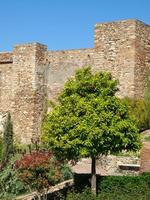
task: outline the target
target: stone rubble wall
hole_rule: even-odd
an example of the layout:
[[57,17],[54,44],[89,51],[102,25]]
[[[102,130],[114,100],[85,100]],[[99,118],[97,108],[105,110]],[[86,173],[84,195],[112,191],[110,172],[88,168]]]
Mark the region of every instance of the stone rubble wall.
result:
[[47,68],[47,88],[48,98],[51,99],[55,99],[60,91],[63,89],[64,84],[68,79],[69,78],[74,76],[76,70],[80,68],[89,66],[93,66],[94,62],[93,60],[94,50],[92,49],[80,49],[78,50],[71,50],[61,51],[51,52],[47,52],[46,58]]
[[103,169],[101,170],[105,171],[106,175],[121,175],[125,174],[130,175],[138,175],[139,173],[139,171],[129,170],[123,170],[119,169],[119,165],[125,164],[124,165],[131,164],[135,165],[133,164],[139,165],[140,163],[140,158],[133,156],[116,156],[110,155],[108,156],[102,156],[99,160],[98,158],[97,165],[98,165]]
[[16,46],[13,53],[13,75],[14,79],[13,86],[14,90],[13,94],[13,98],[12,113],[14,125],[14,132],[16,133],[19,140],[24,143],[30,143],[33,135],[39,135],[40,131],[41,119],[44,107],[44,99],[46,95],[45,76],[44,77],[45,71],[45,66],[43,62],[44,58],[44,54],[47,49],[48,48],[43,45],[37,43],[33,44],[22,45]]
[[12,98],[14,89],[12,86],[13,86],[13,80],[12,71],[13,65],[9,63],[10,64],[6,63],[4,64],[5,63],[1,64],[0,65],[0,113],[4,114],[12,109],[11,108],[11,107],[13,100]]
[[134,97],[135,93],[134,92],[135,84],[134,80],[135,58],[135,42],[136,38],[135,33],[135,26],[136,28],[135,20],[124,20],[126,21],[121,21],[109,23],[100,24],[96,24],[95,29],[95,52],[94,67],[97,71],[100,67],[102,71],[108,71],[112,73],[113,77],[114,77],[119,80],[120,90],[119,94],[117,95],[122,97],[125,96]]
[[[139,163],[140,165],[140,158],[133,156],[121,156],[109,155],[107,156],[103,156],[99,157],[96,161],[96,173],[97,175],[106,176],[112,176],[117,175],[115,176],[127,174],[130,175],[135,175],[139,174],[139,167],[138,168],[136,171],[134,166],[139,166]],[[84,158],[80,160],[76,163],[76,164],[72,166],[70,162],[70,166],[73,172],[77,174],[90,174],[91,172],[91,158]],[[130,169],[127,167],[124,169],[120,169],[120,166],[131,166]]]
[[47,51],[47,47],[43,45],[37,43],[33,44],[29,44],[21,45],[16,46],[13,51],[13,64],[8,64],[6,63],[0,64],[0,75],[1,73],[0,82],[1,82],[0,87],[0,112],[3,113],[10,112],[12,116],[14,131],[16,137],[15,137],[18,142],[27,143],[31,143],[31,139],[33,135],[40,135],[40,130],[42,118],[45,107],[46,90],[45,75],[45,66],[44,62],[45,55],[45,51]]
[[135,76],[134,80],[135,84],[135,88],[134,93],[135,91],[135,97],[143,97],[145,88],[146,87],[147,79],[150,74],[149,75],[150,65],[150,26],[143,23],[144,22],[136,21],[136,36],[135,47],[136,51],[135,58],[135,68],[134,72]]

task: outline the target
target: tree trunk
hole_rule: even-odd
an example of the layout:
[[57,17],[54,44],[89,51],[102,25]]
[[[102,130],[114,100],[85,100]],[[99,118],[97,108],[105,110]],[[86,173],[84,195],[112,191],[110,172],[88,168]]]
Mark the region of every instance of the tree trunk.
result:
[[94,157],[92,157],[91,171],[91,176],[92,174],[91,181],[91,188],[92,194],[93,192],[96,196],[96,158]]

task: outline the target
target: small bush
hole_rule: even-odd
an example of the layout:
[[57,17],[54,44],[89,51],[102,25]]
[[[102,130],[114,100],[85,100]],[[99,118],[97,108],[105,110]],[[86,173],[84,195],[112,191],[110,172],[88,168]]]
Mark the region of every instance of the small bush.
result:
[[17,171],[18,171],[19,179],[26,184],[30,186],[31,189],[34,189],[41,190],[45,188],[47,188],[53,185],[60,180],[61,176],[60,169],[60,164],[56,162],[53,158],[53,155],[49,152],[42,152],[39,151],[35,152],[30,153],[32,154],[27,154],[23,155],[21,159],[17,161],[15,166]]
[[139,127],[140,131],[143,131],[150,128],[150,126],[148,122],[149,121],[148,119],[148,115],[149,117],[148,112],[147,105],[143,99],[131,99],[127,97],[122,100],[129,106],[130,112],[130,113],[136,117],[138,124],[138,129]]
[[17,171],[14,169],[15,163],[18,158],[14,157],[15,158],[12,158],[7,166],[5,166],[1,172],[0,170],[0,199],[9,199],[9,196],[11,200],[13,197],[18,195],[29,191],[28,187],[22,182],[19,180]]
[[73,174],[70,168],[67,164],[62,164],[61,167],[61,171],[63,176],[63,180],[67,180],[73,178]]
[[17,171],[18,171],[18,175],[21,181],[25,183],[30,186],[31,189],[35,189],[39,191],[54,185],[69,178],[71,176],[71,172],[67,167],[57,160],[51,152],[36,151],[29,154],[27,154],[23,155],[21,159],[17,161],[15,166]]
[[75,192],[69,193],[66,199],[67,200],[96,200],[97,199],[94,194],[92,194],[89,188],[87,188],[80,193]]

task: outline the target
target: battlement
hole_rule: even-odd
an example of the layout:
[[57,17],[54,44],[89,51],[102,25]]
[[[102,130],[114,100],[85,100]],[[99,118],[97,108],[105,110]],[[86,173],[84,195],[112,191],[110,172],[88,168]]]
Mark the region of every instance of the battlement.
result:
[[68,78],[74,76],[76,69],[91,65],[93,71],[107,71],[111,72],[114,78],[119,80],[119,91],[117,95],[121,97],[142,98],[145,90],[147,77],[150,67],[150,26],[138,20],[131,19],[121,21],[98,24],[95,25],[94,48],[57,51],[48,51],[45,45],[37,43],[32,43],[16,45],[11,53],[0,53],[0,114],[10,111],[14,122],[14,131],[19,141],[26,143],[30,143],[31,137],[40,135],[41,124],[44,112],[46,112],[47,107],[46,102],[50,99],[54,100],[62,89]]

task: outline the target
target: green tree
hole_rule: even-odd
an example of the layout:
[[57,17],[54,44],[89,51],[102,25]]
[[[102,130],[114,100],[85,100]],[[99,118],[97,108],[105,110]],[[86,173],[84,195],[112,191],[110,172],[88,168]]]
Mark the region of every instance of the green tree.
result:
[[72,78],[66,83],[63,91],[58,98],[59,104],[55,106],[52,112],[48,113],[43,126],[43,133],[42,138],[45,143],[54,150],[55,153],[62,158],[66,158],[69,160],[74,159],[78,159],[82,157],[91,157],[92,162],[91,169],[91,188],[94,193],[96,193],[96,158],[101,155],[105,155],[118,152],[125,150],[129,151],[131,150],[135,151],[140,148],[140,138],[139,131],[137,127],[135,119],[129,114],[127,105],[123,103],[120,99],[115,96],[116,91],[118,91],[117,85],[117,81],[112,79],[111,73],[101,72],[92,75],[91,68],[86,68],[77,71],[74,79]]
[[2,166],[6,164],[8,162],[10,158],[13,153],[13,127],[11,119],[11,117],[10,113],[8,113],[7,120],[4,128],[3,139],[3,144],[2,159]]

